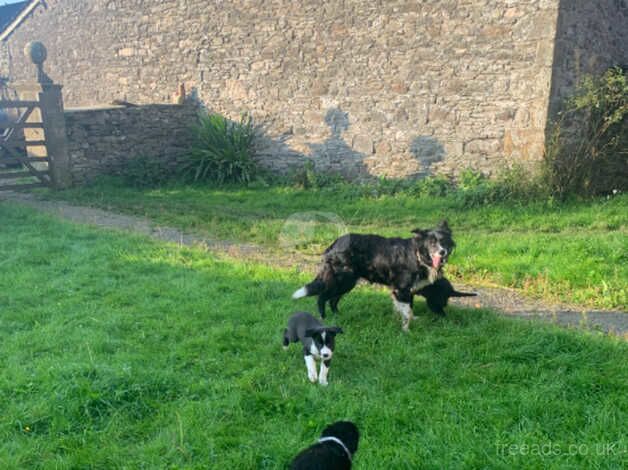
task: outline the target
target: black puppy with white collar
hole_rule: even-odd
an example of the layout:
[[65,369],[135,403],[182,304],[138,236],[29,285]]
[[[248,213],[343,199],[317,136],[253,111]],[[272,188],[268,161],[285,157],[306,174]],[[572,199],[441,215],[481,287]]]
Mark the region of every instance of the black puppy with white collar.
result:
[[322,433],[321,437],[317,443],[302,451],[294,458],[290,466],[290,470],[347,470],[351,468],[353,455],[357,452],[359,437],[359,432],[355,424],[349,421],[339,421],[325,428]]
[[[335,338],[336,334],[342,333],[342,329],[338,327],[326,327],[317,319],[307,312],[297,312],[292,315],[288,321],[288,326],[284,331],[283,344],[285,350],[291,342],[302,342],[304,357],[308,373],[309,380],[314,383],[318,380],[321,385],[328,385],[327,377],[335,345]],[[317,375],[315,359],[321,360],[320,374]]]

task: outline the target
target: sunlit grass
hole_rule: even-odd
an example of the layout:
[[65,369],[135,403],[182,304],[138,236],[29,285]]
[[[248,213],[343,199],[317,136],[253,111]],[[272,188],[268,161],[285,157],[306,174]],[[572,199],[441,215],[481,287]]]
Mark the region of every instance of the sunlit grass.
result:
[[[67,200],[149,217],[153,220],[214,238],[258,243],[272,250],[294,249],[307,254],[320,253],[344,229],[355,232],[371,232],[391,236],[408,236],[412,228],[433,226],[442,218],[448,218],[458,244],[457,254],[451,259],[450,272],[469,282],[486,282],[516,288],[549,300],[559,300],[599,308],[627,309],[628,259],[627,255],[628,195],[590,201],[552,202],[508,203],[469,208],[454,197],[414,197],[404,194],[391,196],[369,197],[348,185],[317,190],[302,190],[288,187],[224,188],[181,187],[139,190],[107,184],[102,184],[49,195]],[[300,228],[305,230],[286,243],[296,220],[304,221]]]
[[[300,449],[315,441],[323,426],[336,419],[354,419],[363,433],[355,464],[359,468],[623,468],[627,444],[624,424],[628,418],[628,348],[620,339],[500,318],[488,311],[451,308],[447,319],[434,318],[418,301],[410,334],[403,334],[385,291],[363,285],[342,301],[340,316],[329,321],[342,327],[327,389],[308,383],[299,347],[281,351],[281,332],[290,313],[297,309],[314,310],[314,300],[291,301],[290,293],[308,278],[295,271],[218,258],[204,251],[155,242],[145,238],[71,225],[0,203],[0,361],[0,462],[3,468],[187,468],[280,469]],[[534,454],[521,448],[548,445],[556,452]],[[597,452],[611,444],[611,451]]]

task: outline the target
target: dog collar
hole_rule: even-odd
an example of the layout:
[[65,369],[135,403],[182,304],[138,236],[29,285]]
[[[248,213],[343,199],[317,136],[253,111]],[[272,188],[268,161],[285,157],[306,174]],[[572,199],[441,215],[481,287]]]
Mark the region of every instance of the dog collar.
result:
[[350,452],[343,442],[339,439],[335,437],[331,436],[326,436],[328,437],[324,437],[320,438],[318,442],[321,443],[330,441],[339,444],[343,449],[347,455],[348,458],[351,463],[352,459],[351,454]]

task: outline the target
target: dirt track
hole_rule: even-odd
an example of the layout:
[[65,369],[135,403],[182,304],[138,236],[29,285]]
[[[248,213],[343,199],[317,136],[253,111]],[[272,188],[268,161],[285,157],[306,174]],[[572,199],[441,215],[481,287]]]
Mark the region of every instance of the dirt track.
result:
[[[209,239],[183,232],[175,228],[162,226],[144,218],[120,214],[90,207],[76,206],[64,202],[40,200],[32,193],[0,192],[0,201],[28,206],[73,222],[129,231],[146,235],[159,240],[185,245],[201,245],[213,252],[225,255],[283,267],[296,267],[304,271],[314,270],[317,266],[317,260],[297,253],[280,256],[256,245]],[[529,319],[548,321],[567,327],[585,328],[613,334],[628,339],[628,312],[610,311],[593,311],[571,305],[547,304],[525,296],[513,289],[455,284],[457,289],[478,292],[478,297],[451,299],[452,304],[473,308],[489,308],[504,315]]]

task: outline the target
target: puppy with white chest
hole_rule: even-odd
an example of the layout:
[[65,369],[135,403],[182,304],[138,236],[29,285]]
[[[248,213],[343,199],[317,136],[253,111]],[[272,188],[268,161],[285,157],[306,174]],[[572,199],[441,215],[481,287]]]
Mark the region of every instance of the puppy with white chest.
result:
[[[310,314],[306,312],[297,312],[292,315],[288,321],[288,327],[284,330],[283,343],[284,349],[287,349],[288,345],[293,342],[301,342],[303,346],[303,352],[308,374],[308,379],[314,384],[317,380],[322,385],[328,385],[327,378],[335,345],[335,335],[342,333],[342,329],[338,327],[326,327],[320,321]],[[316,364],[316,359],[321,361],[320,371],[317,375]]]

